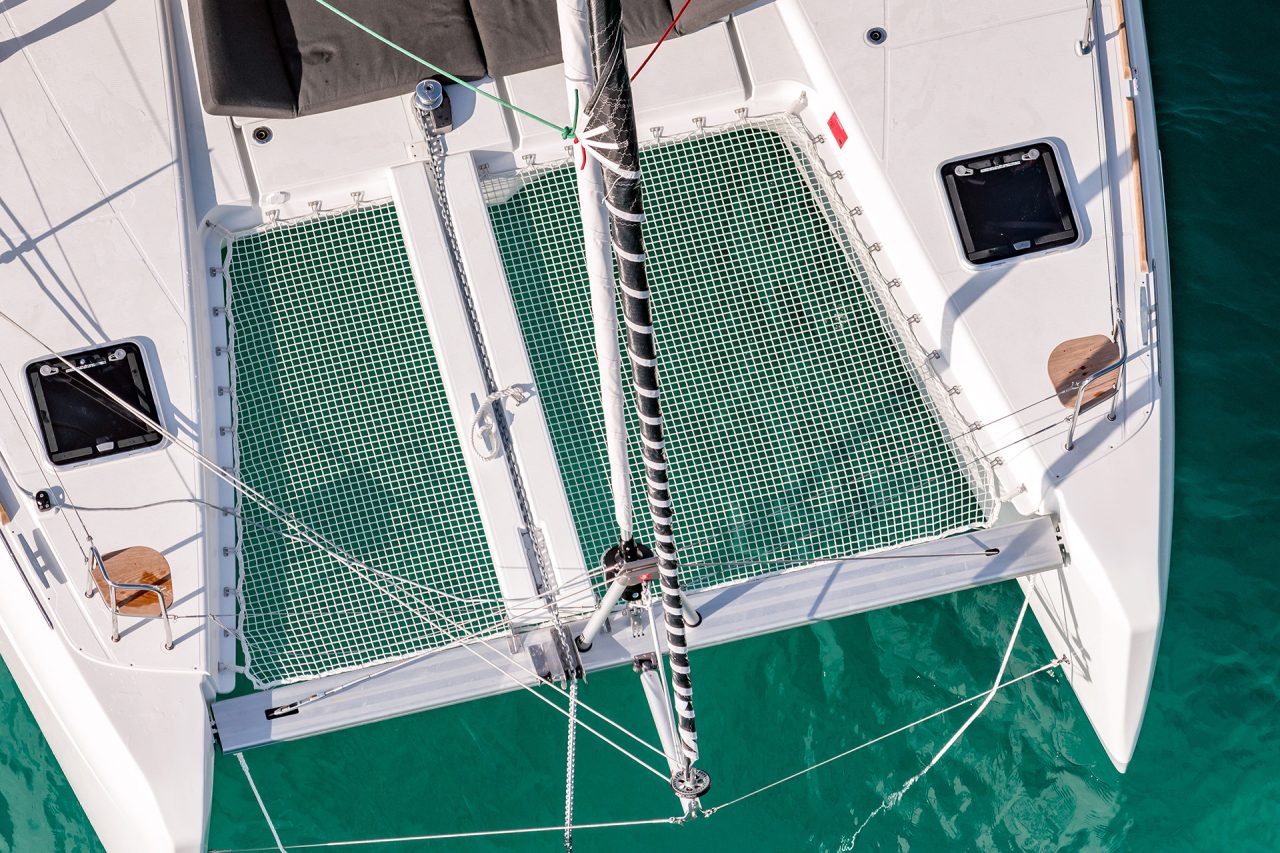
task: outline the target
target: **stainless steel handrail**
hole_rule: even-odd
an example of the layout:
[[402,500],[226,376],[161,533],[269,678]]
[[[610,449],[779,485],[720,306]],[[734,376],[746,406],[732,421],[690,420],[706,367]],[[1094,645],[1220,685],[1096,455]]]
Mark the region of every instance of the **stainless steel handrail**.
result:
[[[1094,381],[1123,367],[1127,360],[1127,343],[1123,321],[1116,320],[1116,337],[1121,351],[1117,361],[1097,371],[1084,380],[1078,388],[1073,413],[1070,418],[1065,448],[1069,452],[1075,447],[1074,434],[1082,408],[1085,392]],[[1117,416],[1117,406],[1120,395],[1120,381],[1118,380],[1112,398],[1107,420],[1114,421]]]
[[1095,45],[1094,28],[1094,0],[1087,0],[1086,5],[1086,20],[1084,34],[1077,44],[1077,53],[1083,57],[1091,53]]
[[88,586],[85,593],[86,598],[92,598],[97,588],[94,572],[95,564],[111,593],[111,598],[108,605],[112,616],[112,642],[119,642],[118,618],[119,614],[117,592],[121,590],[150,592],[155,594],[159,602],[161,617],[141,616],[137,618],[159,618],[163,620],[166,638],[165,649],[170,651],[173,647],[172,628],[167,606],[162,588],[156,585],[149,584],[116,582],[109,576],[103,558],[95,545],[90,545],[90,554],[87,561],[89,569]]

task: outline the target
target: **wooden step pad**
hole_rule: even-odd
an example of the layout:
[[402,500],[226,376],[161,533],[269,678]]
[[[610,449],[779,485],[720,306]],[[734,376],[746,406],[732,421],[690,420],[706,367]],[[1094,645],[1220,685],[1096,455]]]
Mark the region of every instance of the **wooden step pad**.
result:
[[[1054,348],[1048,360],[1048,374],[1063,407],[1074,408],[1080,385],[1092,374],[1115,363],[1119,358],[1120,352],[1118,344],[1105,335],[1095,335],[1065,341]],[[1085,394],[1082,410],[1111,397],[1115,392],[1120,372],[1118,369],[1092,382]]]
[[[173,601],[172,581],[170,567],[165,557],[159,552],[146,546],[134,546],[103,555],[103,562],[107,573],[116,584],[137,583],[154,585],[161,589],[167,606],[171,606]],[[118,612],[125,615],[158,617],[162,615],[159,603],[155,595],[149,591],[131,590],[118,590],[117,597]],[[111,590],[95,565],[93,572],[93,579],[104,602],[110,607]]]

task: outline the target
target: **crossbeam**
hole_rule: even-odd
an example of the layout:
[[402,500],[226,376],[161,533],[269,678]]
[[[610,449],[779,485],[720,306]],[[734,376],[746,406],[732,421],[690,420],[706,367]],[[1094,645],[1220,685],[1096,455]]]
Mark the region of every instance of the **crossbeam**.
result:
[[[690,601],[704,617],[699,627],[689,630],[689,646],[695,650],[762,634],[923,599],[1064,567],[1052,519],[1037,517],[865,557],[833,561],[690,594]],[[417,660],[380,665],[357,672],[325,677],[215,702],[212,707],[223,751],[228,752],[304,737],[509,692],[519,685],[465,650],[455,647],[437,650]],[[587,674],[630,663],[634,657],[653,650],[651,637],[632,637],[626,613],[618,612],[610,618],[611,632],[601,632],[582,662]],[[522,683],[533,684],[537,680],[521,667],[533,668],[526,643],[513,656],[507,639],[474,643],[476,649]],[[301,707],[298,712],[268,720],[266,712],[358,680],[356,684]],[[584,622],[569,628],[580,632]],[[665,636],[658,637],[665,654]]]

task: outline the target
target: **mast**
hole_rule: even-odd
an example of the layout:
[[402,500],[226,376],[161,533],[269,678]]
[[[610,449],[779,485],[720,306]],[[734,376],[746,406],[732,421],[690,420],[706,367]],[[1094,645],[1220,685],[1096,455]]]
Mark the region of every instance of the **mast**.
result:
[[[641,434],[647,498],[653,526],[654,548],[658,567],[682,764],[672,777],[672,787],[679,796],[692,799],[704,794],[710,783],[705,773],[694,767],[698,752],[683,603],[669,487],[657,364],[658,359],[651,314],[642,231],[643,215],[638,141],[623,36],[620,0],[586,0],[591,59],[596,84],[585,104],[577,141],[587,162],[598,162],[603,180],[604,205],[608,213],[613,256],[617,262],[628,353]],[[623,540],[622,552],[635,551],[635,543]],[[601,344],[602,329],[597,325],[597,347]],[[572,49],[566,44],[566,57]]]

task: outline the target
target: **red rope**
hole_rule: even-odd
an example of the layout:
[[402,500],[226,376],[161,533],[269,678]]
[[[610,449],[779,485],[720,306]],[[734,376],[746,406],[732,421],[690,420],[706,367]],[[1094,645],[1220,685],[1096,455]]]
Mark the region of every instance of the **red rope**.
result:
[[685,0],[683,5],[675,16],[662,35],[641,64],[631,76],[631,81],[633,82],[653,57],[661,45],[673,30],[683,14],[693,0]]

